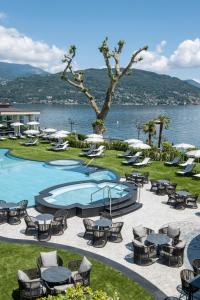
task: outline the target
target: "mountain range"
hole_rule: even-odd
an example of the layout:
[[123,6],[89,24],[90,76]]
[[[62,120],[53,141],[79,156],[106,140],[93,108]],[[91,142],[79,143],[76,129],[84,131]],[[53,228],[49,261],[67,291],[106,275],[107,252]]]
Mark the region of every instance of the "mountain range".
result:
[[[88,100],[80,91],[68,84],[62,81],[60,77],[60,73],[54,74],[50,74],[28,65],[22,65],[8,64],[7,72],[5,62],[3,73],[1,67],[2,63],[0,63],[0,78],[4,78],[0,82],[0,101],[5,101],[25,103],[49,103],[80,104],[87,104]],[[135,69],[128,76],[124,77],[119,83],[114,94],[113,101],[118,104],[151,105],[173,105],[196,104],[200,104],[200,88],[180,79],[166,75],[162,75],[152,72]],[[85,85],[96,98],[98,103],[102,103],[104,99],[108,82],[107,69],[84,69]],[[9,71],[12,65],[13,72]]]

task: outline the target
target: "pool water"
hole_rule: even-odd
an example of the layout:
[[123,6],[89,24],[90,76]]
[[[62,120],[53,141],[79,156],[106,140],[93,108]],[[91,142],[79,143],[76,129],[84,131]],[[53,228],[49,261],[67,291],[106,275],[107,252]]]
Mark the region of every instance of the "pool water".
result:
[[112,172],[108,170],[104,170],[87,174],[87,167],[79,165],[79,172],[77,169],[75,170],[69,168],[65,166],[61,167],[52,166],[48,165],[44,162],[33,161],[21,159],[6,155],[8,151],[7,149],[0,149],[0,199],[5,200],[8,202],[17,202],[26,198],[29,202],[29,206],[35,205],[34,196],[39,195],[39,192],[49,187],[61,184],[66,183],[90,180],[108,180],[108,181],[116,179],[116,175]]
[[127,187],[126,185],[113,183],[114,182],[109,182],[97,183],[89,182],[87,183],[83,183],[61,187],[54,190],[50,191],[51,196],[43,198],[46,202],[56,205],[70,205],[75,203],[79,203],[83,205],[91,204],[95,204],[107,198],[108,200],[109,191],[110,189],[110,194],[111,198],[120,198],[128,194]]

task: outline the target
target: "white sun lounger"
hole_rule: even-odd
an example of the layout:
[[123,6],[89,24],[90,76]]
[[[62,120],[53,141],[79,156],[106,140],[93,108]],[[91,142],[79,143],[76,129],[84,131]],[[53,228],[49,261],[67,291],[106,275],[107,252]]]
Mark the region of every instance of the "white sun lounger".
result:
[[189,158],[187,161],[181,164],[179,164],[179,166],[183,167],[187,167],[185,166],[190,165],[194,163],[194,158]]
[[25,143],[23,143],[23,145],[28,146],[33,146],[38,144],[38,139],[33,140],[35,141],[29,141]]
[[145,166],[149,164],[150,163],[150,159],[151,158],[147,157],[145,158],[144,158],[142,162],[135,163],[132,165],[139,167]]
[[68,141],[67,141],[62,144],[55,146],[51,148],[50,149],[50,150],[57,151],[62,151],[67,149],[69,145]]
[[101,157],[103,154],[105,150],[105,146],[102,145],[97,148],[99,149],[94,150],[93,153],[92,153],[86,156],[91,157]]

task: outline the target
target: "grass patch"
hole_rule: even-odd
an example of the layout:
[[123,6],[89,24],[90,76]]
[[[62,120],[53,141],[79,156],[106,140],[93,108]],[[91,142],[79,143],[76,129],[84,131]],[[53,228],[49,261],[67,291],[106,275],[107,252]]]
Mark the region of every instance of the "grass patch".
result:
[[[0,243],[0,254],[1,252],[0,261],[0,300],[12,299],[12,292],[18,288],[16,276],[18,269],[25,269],[32,268],[36,267],[36,259],[41,251],[50,251],[55,249],[48,247],[34,245],[20,244]],[[153,297],[146,291],[142,287],[135,283],[124,275],[116,270],[93,259],[90,259],[93,265],[93,269],[91,273],[91,288],[96,289],[100,289],[104,290],[109,294],[113,294],[114,290],[118,292],[121,300],[153,300]],[[58,250],[59,255],[63,258],[65,267],[69,260],[80,259],[80,255],[68,251],[62,250]],[[16,291],[15,293],[16,297],[17,295]],[[17,297],[13,299],[18,299]]]
[[[7,140],[0,142],[0,147],[5,148],[10,148],[12,149],[11,153],[14,155],[29,159],[44,160],[58,159],[65,158],[74,158],[83,159],[86,163],[91,160],[83,157],[78,156],[82,149],[72,148],[63,152],[58,152],[48,151],[49,144],[45,143],[41,143],[37,146],[27,147],[20,145],[19,141]],[[200,194],[200,186],[199,181],[194,179],[191,177],[187,177],[177,176],[176,171],[180,168],[176,167],[167,167],[161,162],[156,161],[151,163],[150,165],[146,167],[140,168],[141,172],[146,171],[150,173],[150,179],[168,179],[173,182],[178,184],[177,189],[188,189],[192,193],[196,193]],[[103,158],[99,158],[95,160],[95,164],[112,169],[122,176],[126,173],[132,172],[135,169],[131,166],[122,165],[122,159],[118,158],[117,155],[120,151],[111,150],[107,150]],[[200,164],[197,164],[196,171],[200,171]]]

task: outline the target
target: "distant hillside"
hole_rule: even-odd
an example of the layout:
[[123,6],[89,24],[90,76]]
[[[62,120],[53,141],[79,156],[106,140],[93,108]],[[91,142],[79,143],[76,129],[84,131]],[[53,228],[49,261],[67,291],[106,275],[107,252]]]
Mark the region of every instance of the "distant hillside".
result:
[[[162,104],[163,105],[167,105],[200,104],[200,90],[196,87],[192,86],[185,82],[177,78],[140,70],[135,70],[129,75],[122,79],[117,88],[114,97],[114,101],[119,104],[154,105]],[[3,83],[0,89],[0,100],[5,99],[10,101],[43,103],[47,102],[70,103],[80,103],[87,104],[87,100],[82,93],[71,86],[63,82],[60,78],[60,74],[48,75],[42,76],[36,75],[25,78],[18,78],[9,82]],[[108,81],[107,70],[103,69],[87,69],[85,72],[86,85],[89,89],[96,97],[97,101],[101,103],[103,101]]]
[[32,75],[45,75],[48,73],[40,69],[27,64],[17,64],[0,62],[0,80],[12,80],[17,78],[18,77],[26,77]]
[[189,80],[185,80],[185,82],[187,82],[189,84],[198,88],[200,88],[200,83],[194,80],[190,79]]

